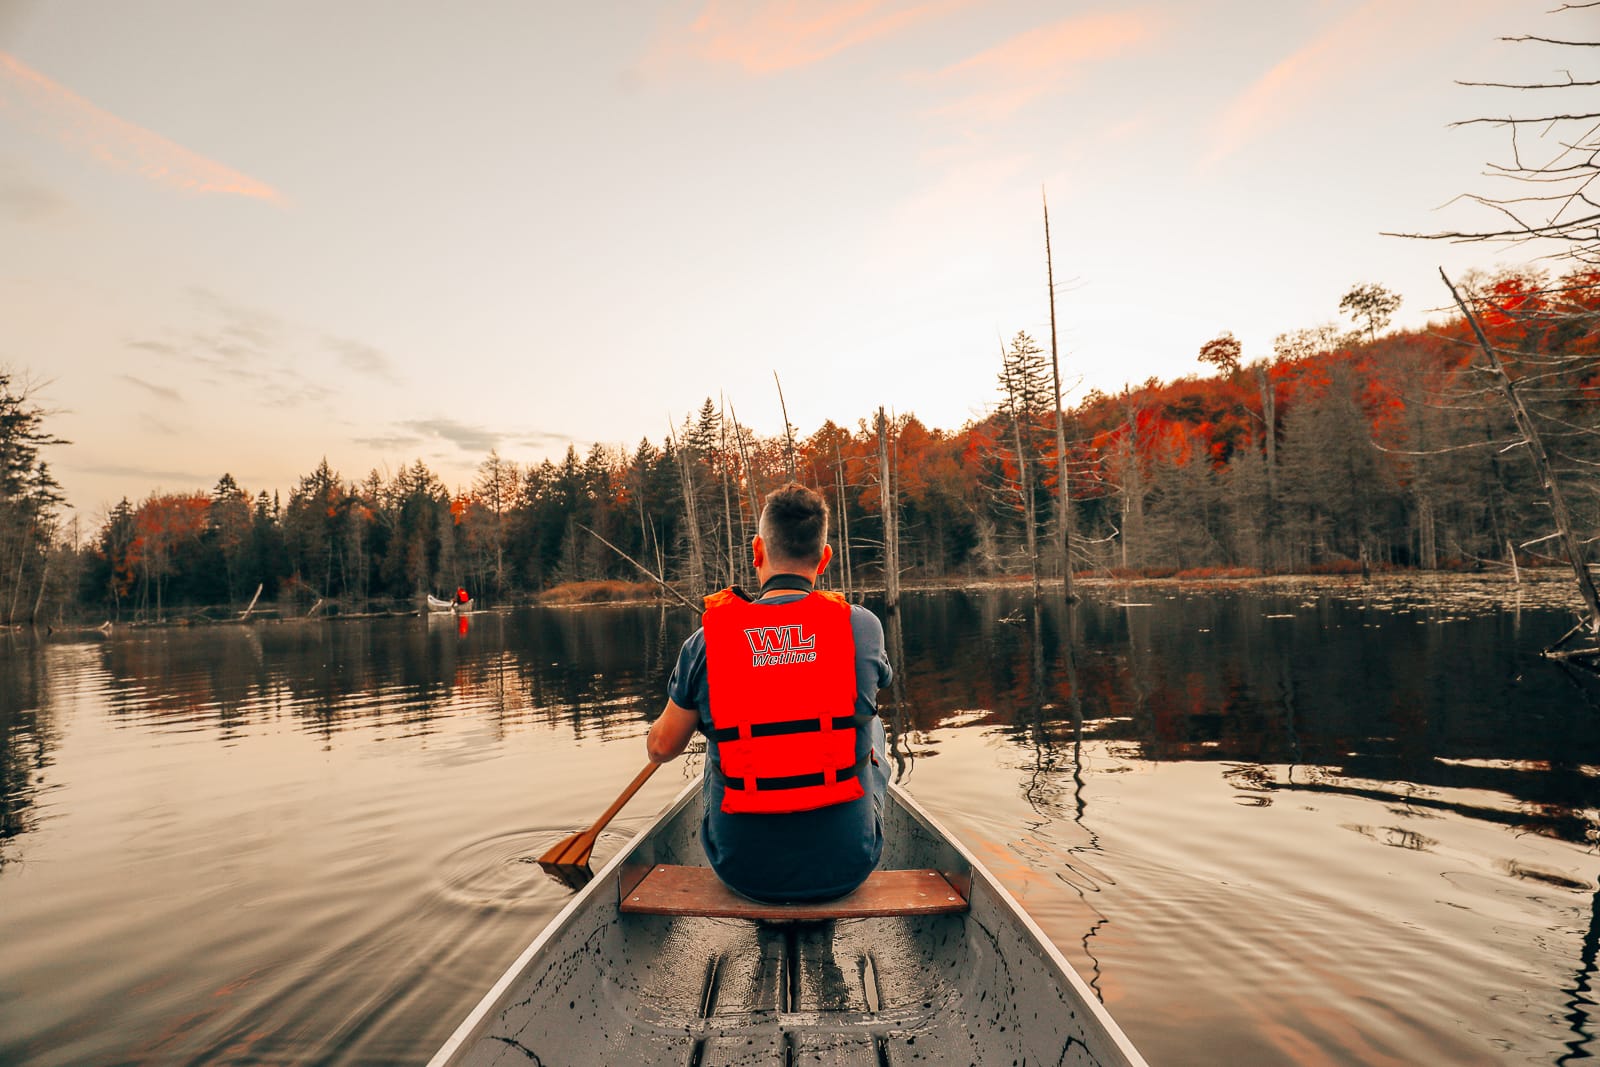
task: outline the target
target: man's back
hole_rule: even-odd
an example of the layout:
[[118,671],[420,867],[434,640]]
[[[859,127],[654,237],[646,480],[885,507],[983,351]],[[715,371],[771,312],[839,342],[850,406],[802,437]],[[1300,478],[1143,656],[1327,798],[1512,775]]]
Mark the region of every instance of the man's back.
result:
[[[708,744],[703,845],[714,869],[731,887],[748,896],[771,901],[826,899],[843,895],[860,883],[876,864],[882,848],[881,805],[885,778],[883,728],[875,713],[877,691],[888,684],[893,674],[885,655],[882,625],[868,609],[853,605],[848,616],[854,645],[856,763],[864,777],[864,794],[855,799],[809,810],[780,813],[731,813],[723,810],[724,784],[717,743]],[[686,640],[667,688],[671,701],[698,714],[700,731],[711,737],[714,728],[703,629]],[[749,611],[772,612],[775,620],[784,616],[783,605],[796,603],[805,593],[769,597],[748,606]]]

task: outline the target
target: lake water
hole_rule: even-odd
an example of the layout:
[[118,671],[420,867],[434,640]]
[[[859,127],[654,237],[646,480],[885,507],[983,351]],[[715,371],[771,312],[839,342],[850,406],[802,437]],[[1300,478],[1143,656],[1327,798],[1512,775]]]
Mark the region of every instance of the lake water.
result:
[[[1569,1064],[1600,1056],[1596,956],[1600,935],[1600,691],[1535,654],[1571,624],[1567,611],[1517,604],[1505,590],[1435,603],[1356,583],[1337,590],[1201,594],[1160,587],[1095,587],[1073,612],[1011,590],[908,594],[889,638],[899,681],[881,697],[898,779],[992,867],[1079,969],[1153,1064]],[[531,860],[561,837],[591,822],[643,763],[643,737],[692,616],[681,609],[620,607],[417,618],[141,631],[89,639],[0,637],[0,1064],[421,1064],[569,895]],[[700,769],[694,757],[659,772],[601,840],[600,862]]]

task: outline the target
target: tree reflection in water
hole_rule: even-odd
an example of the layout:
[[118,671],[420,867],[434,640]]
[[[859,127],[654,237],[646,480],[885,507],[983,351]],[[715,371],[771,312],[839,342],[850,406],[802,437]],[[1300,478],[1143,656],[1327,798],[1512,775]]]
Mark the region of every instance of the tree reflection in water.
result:
[[53,752],[60,740],[50,702],[49,676],[42,657],[36,655],[31,634],[4,634],[0,636],[0,868],[8,862],[11,842],[33,829],[38,817],[38,797],[46,783],[46,774],[53,762]]
[[[1052,918],[1061,943],[1109,998],[1151,994],[1191,1011],[1217,1010],[1242,989],[1233,1036],[1265,1033],[1249,976],[1234,975],[1209,999],[1161,984],[1168,974],[1207,974],[1217,933],[1243,938],[1232,958],[1257,961],[1286,947],[1319,954],[1314,964],[1281,974],[1335,1003],[1330,1018],[1360,1017],[1367,994],[1346,995],[1325,977],[1386,978],[1339,965],[1316,944],[1321,916],[1300,892],[1312,886],[1346,939],[1391,962],[1389,971],[1430,980],[1462,939],[1491,976],[1549,971],[1532,1022],[1500,1024],[1500,998],[1457,988],[1451,1008],[1483,1012],[1472,1024],[1530,1042],[1566,1038],[1567,1062],[1593,1055],[1596,933],[1592,876],[1538,867],[1539,855],[1593,855],[1600,735],[1592,694],[1533,654],[1568,624],[1559,611],[1466,614],[1315,597],[1094,590],[1075,608],[1019,590],[912,593],[883,621],[896,680],[880,698],[897,779],[920,772],[934,798],[958,766],[962,796],[982,830],[999,832],[1016,877],[1037,876],[1035,903],[1068,905]],[[158,821],[170,848],[198,847],[221,877],[234,867],[261,878],[286,860],[260,818],[265,795],[334,865],[295,871],[295,842],[277,895],[292,901],[301,881],[348,889],[336,872],[358,871],[373,884],[428,865],[409,836],[420,826],[457,845],[458,825],[491,826],[469,854],[493,859],[475,875],[496,886],[529,833],[522,805],[567,802],[560,819],[594,813],[573,798],[618,767],[635,769],[645,722],[659,710],[676,651],[697,621],[690,611],[651,604],[474,615],[464,636],[452,620],[325,621],[131,632],[83,643],[0,642],[0,863],[12,863],[30,840],[82,840],[87,818],[43,819],[45,789],[53,812],[113,818],[118,841],[126,819]],[[118,773],[161,797],[169,771],[209,783],[226,803],[214,812],[165,802],[129,809]],[[1204,810],[1231,835],[1216,857],[1222,881],[1184,869],[1207,852],[1183,833],[1212,830],[1166,805],[1211,801],[1220,785],[1223,811]],[[1321,866],[1325,846],[1356,867],[1346,834],[1413,872],[1404,887]],[[1289,1030],[1319,1034],[1335,1063],[1363,1062],[1328,1024],[1274,989]],[[239,1027],[270,1027],[271,1006],[241,997],[237,1027],[206,1033],[201,1044],[220,1049]],[[1400,1006],[1393,1011],[1444,1049],[1458,1049],[1459,1029]],[[1470,875],[1448,902],[1431,911],[1439,869]],[[1281,859],[1276,849],[1302,845],[1273,834],[1332,832]],[[289,910],[273,914],[262,944],[280,945]],[[98,1004],[129,1005],[136,975]],[[1229,911],[1244,899],[1260,900],[1260,921]],[[353,944],[394,939],[354,923]],[[362,1005],[328,1002],[331,1015],[356,1018]],[[1523,930],[1561,930],[1530,950]],[[1405,921],[1393,921],[1400,887],[1411,892]],[[230,874],[211,889],[250,896]],[[419,924],[419,939],[466,928]],[[1160,926],[1175,916],[1199,922],[1192,932]],[[306,774],[307,752],[337,749]],[[117,767],[98,762],[108,744],[122,755]],[[93,744],[63,747],[65,727]],[[1541,837],[1577,847],[1530,850]],[[464,924],[454,895],[441,912]],[[389,979],[419,981],[407,962]],[[0,887],[23,893],[9,866]]]

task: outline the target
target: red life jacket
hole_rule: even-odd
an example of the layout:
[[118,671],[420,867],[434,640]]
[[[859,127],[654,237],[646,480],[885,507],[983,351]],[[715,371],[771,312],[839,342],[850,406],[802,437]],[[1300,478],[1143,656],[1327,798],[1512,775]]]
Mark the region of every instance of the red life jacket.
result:
[[855,649],[848,601],[834,592],[813,592],[791,603],[759,605],[730,588],[706,597],[703,619],[710,709],[724,787],[724,813],[789,813],[816,809],[854,800],[864,795],[857,762]]

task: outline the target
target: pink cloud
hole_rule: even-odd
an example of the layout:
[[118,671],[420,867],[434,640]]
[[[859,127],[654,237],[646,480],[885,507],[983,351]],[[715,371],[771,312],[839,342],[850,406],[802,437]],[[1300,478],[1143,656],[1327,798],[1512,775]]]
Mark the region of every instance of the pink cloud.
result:
[[665,42],[656,49],[655,60],[679,53],[702,62],[737,67],[751,74],[770,74],[804,67],[970,4],[973,0],[773,0],[762,3],[741,3],[736,0],[710,0],[688,29],[687,36]]
[[228,194],[277,202],[282,199],[275,189],[249,176],[200,155],[168,139],[103,110],[6,53],[0,52],[0,113],[115,170],[135,173],[153,182],[191,192]]
[[[1409,14],[1415,18],[1434,15],[1422,4],[1415,12],[1383,0],[1367,0],[1281,60],[1241,94],[1223,112],[1216,123],[1206,164],[1214,164],[1291,117],[1306,104],[1320,99],[1319,92],[1334,79],[1348,80],[1355,71],[1381,61],[1385,50],[1398,52],[1409,46],[1412,34],[1394,24],[1399,17]],[[1427,32],[1421,24],[1415,30]]]
[[969,94],[940,112],[989,121],[1004,119],[1034,100],[1056,90],[1077,75],[1089,63],[1114,58],[1151,39],[1159,26],[1150,15],[1136,12],[1117,12],[1078,16],[1030,30],[939,71],[939,80],[973,85]]

